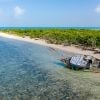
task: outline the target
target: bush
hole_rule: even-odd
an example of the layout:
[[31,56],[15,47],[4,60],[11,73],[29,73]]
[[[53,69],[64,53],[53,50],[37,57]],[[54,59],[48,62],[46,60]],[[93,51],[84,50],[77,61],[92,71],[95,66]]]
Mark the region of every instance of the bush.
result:
[[48,42],[58,44],[64,44],[66,41],[66,44],[74,44],[86,46],[96,47],[100,47],[100,30],[82,30],[82,29],[80,30],[76,29],[78,30],[74,29],[22,29],[24,30],[20,29],[4,29],[6,30],[1,30],[5,32],[11,32],[9,33],[16,34],[22,36],[29,36],[31,38],[39,38],[46,39]]

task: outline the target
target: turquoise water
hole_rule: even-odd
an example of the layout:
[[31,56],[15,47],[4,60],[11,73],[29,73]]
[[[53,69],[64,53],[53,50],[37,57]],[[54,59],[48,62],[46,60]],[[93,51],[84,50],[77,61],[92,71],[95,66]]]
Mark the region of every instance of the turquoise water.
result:
[[[60,51],[54,50],[50,48],[30,43],[14,40],[0,37],[0,100],[66,100],[66,99],[70,94],[68,85],[67,81],[61,80],[60,78],[61,76],[59,70],[61,67],[63,70],[64,66],[58,59],[60,56],[65,54],[65,53]],[[69,54],[66,53],[66,56],[71,56],[71,54],[67,53]]]
[[96,30],[100,30],[100,27],[0,27],[0,30],[9,29],[83,29]]

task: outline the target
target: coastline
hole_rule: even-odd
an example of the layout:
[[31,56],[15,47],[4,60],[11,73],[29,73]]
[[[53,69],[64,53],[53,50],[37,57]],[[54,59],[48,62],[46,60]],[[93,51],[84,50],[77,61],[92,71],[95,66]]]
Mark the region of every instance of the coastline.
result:
[[23,37],[25,38],[21,37],[20,37],[16,35],[9,34],[2,32],[0,32],[0,37],[3,37],[17,40],[24,41],[37,44],[49,47],[56,49],[57,49],[67,52],[78,54],[90,55],[98,59],[100,59],[100,54],[94,54],[94,52],[90,50],[84,50],[81,48],[76,47],[72,45],[73,46],[65,46],[61,45],[51,44],[47,43],[45,40],[41,39],[31,39],[28,37]]

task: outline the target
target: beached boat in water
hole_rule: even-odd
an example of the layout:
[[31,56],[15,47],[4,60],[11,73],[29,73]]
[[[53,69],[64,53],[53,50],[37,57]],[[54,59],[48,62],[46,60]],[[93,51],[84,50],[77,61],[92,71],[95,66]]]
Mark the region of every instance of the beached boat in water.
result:
[[87,55],[77,55],[67,58],[61,58],[60,60],[66,64],[69,68],[78,69],[90,69],[91,67],[100,68],[100,59],[97,59],[91,56]]

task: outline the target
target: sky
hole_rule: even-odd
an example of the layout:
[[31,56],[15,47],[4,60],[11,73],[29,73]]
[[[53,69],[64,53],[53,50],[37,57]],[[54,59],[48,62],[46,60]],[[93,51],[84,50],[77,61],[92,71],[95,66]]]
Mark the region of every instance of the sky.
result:
[[100,0],[0,0],[0,27],[100,27]]

